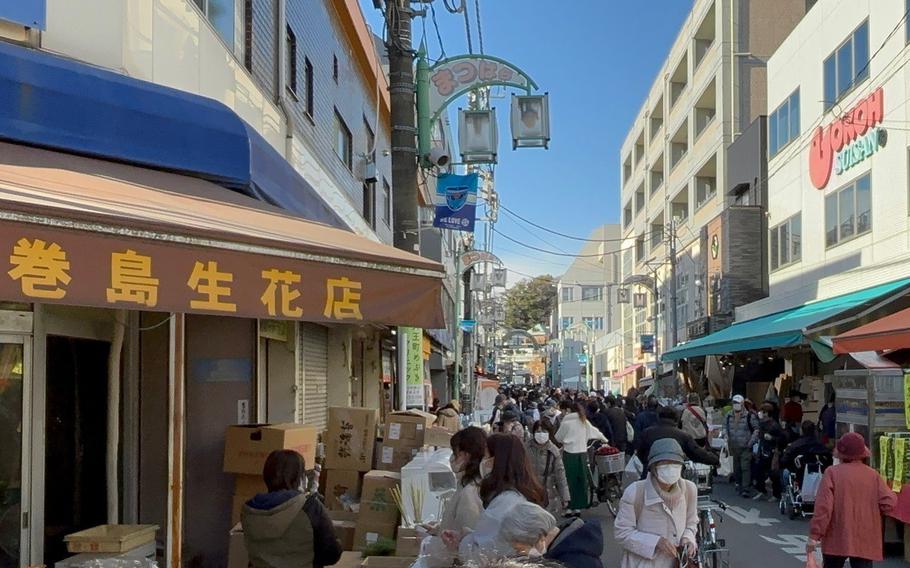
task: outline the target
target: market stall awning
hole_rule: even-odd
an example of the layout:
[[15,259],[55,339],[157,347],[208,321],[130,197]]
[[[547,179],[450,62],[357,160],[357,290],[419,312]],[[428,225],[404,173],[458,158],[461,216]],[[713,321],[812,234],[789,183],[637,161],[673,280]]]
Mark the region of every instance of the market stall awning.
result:
[[691,357],[722,354],[746,351],[797,346],[809,342],[804,333],[809,327],[817,328],[824,322],[853,310],[869,306],[904,295],[910,287],[910,277],[824,300],[813,302],[787,310],[734,324],[728,328],[678,346],[664,353],[662,359],[668,361]]
[[629,374],[633,373],[643,366],[643,364],[634,364],[630,365],[619,371],[613,374],[613,378],[620,378],[624,377]]
[[834,352],[838,354],[910,348],[910,308],[898,312],[834,337],[832,341]]
[[0,142],[0,250],[7,266],[0,274],[0,299],[152,310],[349,323],[368,322],[434,328],[444,327],[440,304],[441,264],[323,224],[308,221],[200,179]]

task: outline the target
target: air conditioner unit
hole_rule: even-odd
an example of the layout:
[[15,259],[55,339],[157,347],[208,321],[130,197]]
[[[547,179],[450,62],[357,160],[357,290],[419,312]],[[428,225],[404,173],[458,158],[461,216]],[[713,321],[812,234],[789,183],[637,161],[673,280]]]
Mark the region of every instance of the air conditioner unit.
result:
[[363,182],[366,183],[374,183],[378,181],[378,174],[376,165],[375,161],[370,160],[365,158],[362,163],[362,167],[361,167]]

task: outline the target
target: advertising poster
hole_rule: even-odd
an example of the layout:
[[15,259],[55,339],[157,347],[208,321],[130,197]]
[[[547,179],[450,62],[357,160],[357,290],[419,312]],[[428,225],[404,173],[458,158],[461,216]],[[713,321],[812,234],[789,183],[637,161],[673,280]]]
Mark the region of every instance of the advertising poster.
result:
[[423,407],[425,403],[424,395],[423,362],[423,336],[421,328],[405,327],[400,327],[401,332],[405,334],[406,346],[406,365],[405,369],[406,391],[406,407]]
[[474,231],[476,205],[478,185],[478,175],[475,173],[466,175],[443,174],[438,176],[435,199],[435,208],[434,227],[470,232]]

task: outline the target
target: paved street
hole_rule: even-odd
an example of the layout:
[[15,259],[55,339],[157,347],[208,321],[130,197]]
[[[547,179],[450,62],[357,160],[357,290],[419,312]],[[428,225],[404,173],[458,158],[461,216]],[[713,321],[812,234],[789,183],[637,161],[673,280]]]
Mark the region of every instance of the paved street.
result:
[[[718,526],[719,537],[724,538],[731,552],[729,559],[730,565],[739,568],[764,568],[770,566],[777,568],[796,567],[805,565],[804,551],[809,520],[792,521],[779,514],[776,503],[743,499],[734,495],[731,485],[718,483],[715,487],[715,496],[729,505],[728,511]],[[620,566],[621,551],[613,538],[612,515],[602,506],[590,514],[601,519],[604,527],[605,540],[604,567],[609,568]],[[906,565],[902,560],[899,546],[892,550],[886,550],[890,554],[886,560],[877,566],[895,568]]]

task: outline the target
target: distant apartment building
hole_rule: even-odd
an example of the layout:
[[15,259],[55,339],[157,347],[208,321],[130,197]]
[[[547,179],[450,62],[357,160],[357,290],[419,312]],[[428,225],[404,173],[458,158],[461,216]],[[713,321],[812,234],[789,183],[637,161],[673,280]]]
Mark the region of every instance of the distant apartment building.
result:
[[[767,294],[767,281],[762,268],[764,214],[763,179],[745,165],[752,164],[759,173],[765,160],[763,123],[766,112],[766,61],[804,15],[808,5],[805,0],[767,2],[696,0],[628,133],[620,152],[622,245],[619,252],[622,280],[639,280],[623,290],[628,302],[621,305],[622,359],[642,374],[647,367],[653,368],[656,355],[676,341],[705,334],[731,320],[734,308]],[[655,354],[642,349],[641,336],[654,333],[657,328]],[[670,239],[675,240],[676,256],[675,282],[670,282]],[[669,311],[675,294],[675,334]],[[658,302],[653,301],[653,282],[657,282]],[[748,133],[748,138],[732,149]]]
[[[559,347],[557,373],[563,383],[577,383],[584,380],[588,365],[579,361],[594,356],[593,347],[598,339],[610,333],[619,326],[619,313],[615,304],[616,286],[619,276],[617,265],[617,253],[620,244],[621,232],[619,225],[603,225],[591,233],[577,257],[558,281],[557,290],[556,330]],[[598,365],[598,360],[594,359],[591,366],[595,377],[601,377],[606,373],[605,358],[601,357]]]

